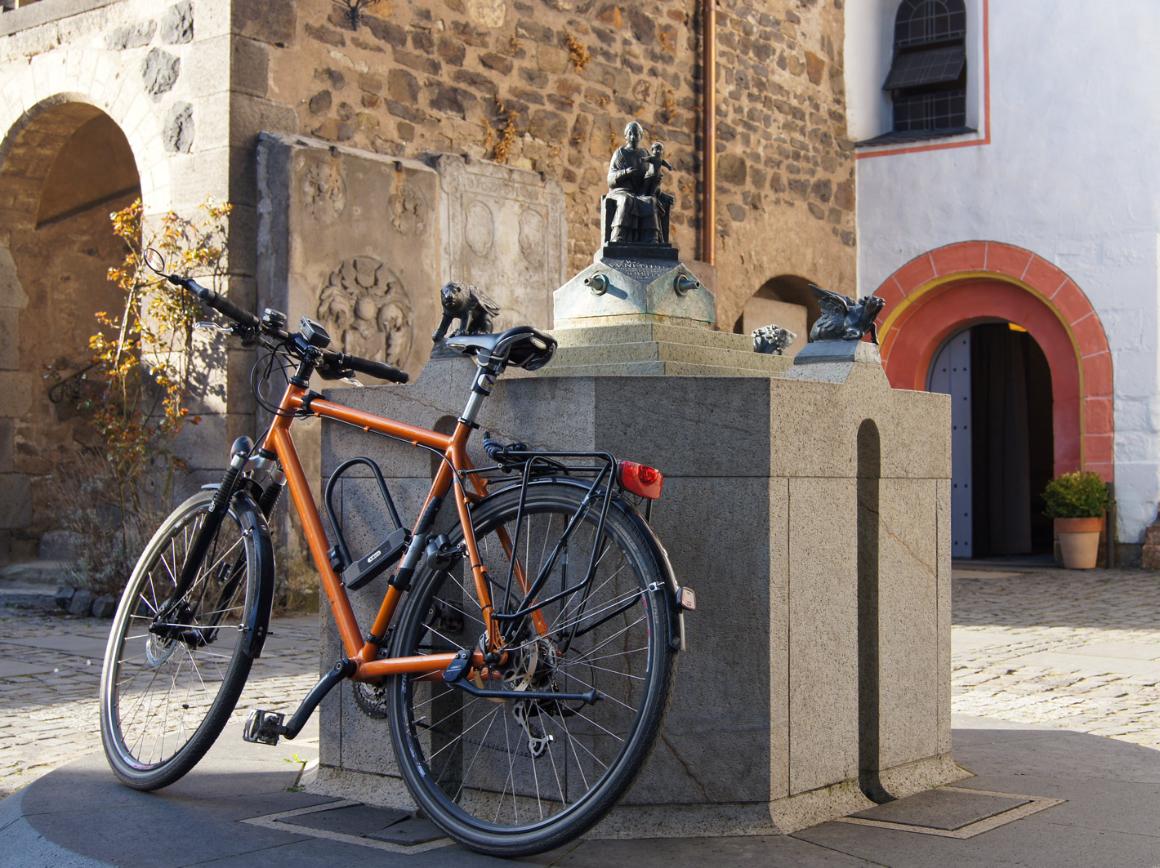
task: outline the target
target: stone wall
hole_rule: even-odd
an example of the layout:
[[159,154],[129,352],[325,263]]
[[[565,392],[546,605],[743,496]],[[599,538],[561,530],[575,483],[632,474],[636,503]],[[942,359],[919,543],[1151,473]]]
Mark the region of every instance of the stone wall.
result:
[[[645,6],[576,0],[442,0],[371,3],[356,23],[341,6],[327,0],[235,0],[235,83],[244,79],[252,93],[234,95],[235,141],[242,145],[246,124],[260,121],[274,131],[297,132],[397,157],[448,151],[538,171],[561,185],[566,197],[570,272],[586,265],[598,243],[597,203],[611,156],[627,119],[639,118],[649,140],[662,140],[676,169],[668,186],[677,195],[673,234],[686,259],[698,257],[700,82],[698,2],[667,0]],[[843,13],[840,0],[777,0],[759,7],[737,0],[727,0],[719,11],[718,322],[733,324],[748,297],[772,276],[795,274],[851,291],[854,284],[854,181],[852,150],[846,140],[842,72]],[[235,187],[245,191],[248,181],[240,176]]]
[[[40,532],[53,529],[49,479],[59,447],[80,435],[76,422],[49,400],[42,367],[58,361],[66,375],[84,366],[96,309],[117,310],[119,293],[105,281],[105,270],[123,257],[123,249],[112,234],[107,215],[140,192],[148,216],[174,209],[187,215],[208,196],[224,201],[230,194],[229,169],[233,155],[227,146],[231,41],[227,0],[113,0],[75,0],[67,3],[39,3],[0,15],[0,337],[9,349],[0,354],[0,385],[10,398],[0,421],[0,484],[8,499],[0,514],[0,560],[35,556]],[[207,420],[198,437],[185,437],[183,452],[196,472],[221,466],[227,430],[252,427],[247,408],[246,366],[230,379],[230,395],[223,391],[196,408]]]
[[93,434],[81,422],[68,395],[51,392],[55,379],[45,375],[50,367],[65,376],[81,372],[88,361],[87,339],[96,329],[94,314],[97,310],[116,310],[121,303],[120,291],[105,279],[105,270],[121,256],[121,243],[109,229],[108,212],[129,203],[127,196],[53,222],[22,236],[11,252],[13,266],[36,264],[19,284],[10,282],[4,291],[0,337],[0,382],[6,383],[4,404],[0,411],[0,483],[5,495],[0,504],[0,561],[36,556],[40,535],[56,528],[54,519],[67,483],[52,477],[62,451],[77,441],[84,441]]
[[[17,8],[0,17],[0,252],[11,286],[26,285],[46,257],[11,260],[15,235],[32,229],[45,180],[61,147],[80,122],[102,113],[119,127],[129,144],[147,213],[190,210],[208,196],[236,203],[231,225],[230,295],[245,307],[257,302],[258,210],[256,142],[262,130],[306,135],[389,156],[459,155],[478,167],[489,161],[542,174],[546,188],[564,192],[566,256],[545,266],[568,274],[585,266],[598,242],[597,204],[609,158],[629,117],[643,121],[649,140],[663,140],[675,169],[668,185],[677,197],[673,236],[688,261],[699,255],[700,4],[694,0],[665,0],[646,6],[582,0],[380,0],[367,4],[357,23],[333,0],[76,0]],[[749,297],[772,277],[791,274],[850,289],[854,275],[853,160],[844,133],[841,53],[843,16],[840,0],[775,0],[758,9],[740,0],[722,0],[719,16],[718,321],[729,328]],[[193,469],[220,467],[222,443],[253,428],[249,351],[232,348],[221,367],[222,389],[202,408],[206,424],[185,446]],[[21,388],[35,375],[32,356],[2,377]],[[481,272],[468,276],[485,284],[522,277]],[[6,448],[12,432],[0,431],[0,447]]]

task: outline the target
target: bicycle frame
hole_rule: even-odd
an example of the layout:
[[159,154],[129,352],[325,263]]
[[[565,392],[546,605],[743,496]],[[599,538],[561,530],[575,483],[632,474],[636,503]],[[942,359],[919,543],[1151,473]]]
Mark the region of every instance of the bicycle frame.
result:
[[[304,410],[317,417],[333,420],[408,442],[415,447],[427,447],[441,453],[444,457],[420,512],[403,563],[416,565],[427,533],[444,498],[452,491],[477,594],[487,632],[489,650],[498,650],[502,640],[498,624],[494,619],[486,567],[481,561],[471,523],[470,504],[487,495],[486,482],[472,474],[472,493],[463,486],[463,476],[474,469],[465,449],[473,426],[461,417],[451,435],[444,434],[338,404],[309,392],[305,387],[290,382],[262,446],[275,455],[285,475],[293,504],[300,518],[308,546],[333,613],[345,656],[357,666],[351,677],[361,682],[404,673],[434,674],[445,670],[457,657],[452,653],[396,658],[379,658],[379,649],[404,592],[393,583],[389,585],[369,633],[364,638],[344,586],[329,561],[327,536],[290,434],[291,423]],[[484,666],[483,652],[476,650],[471,663],[475,669]],[[529,583],[518,566],[516,576],[526,590]],[[537,611],[533,617],[539,630],[547,629]],[[501,538],[505,548],[510,544]]]

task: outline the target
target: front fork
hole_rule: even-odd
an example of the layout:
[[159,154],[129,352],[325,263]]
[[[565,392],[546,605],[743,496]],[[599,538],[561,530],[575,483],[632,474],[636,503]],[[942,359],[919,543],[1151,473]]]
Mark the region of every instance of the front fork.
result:
[[253,444],[249,437],[238,437],[231,448],[231,459],[221,483],[216,489],[210,510],[192,542],[176,581],[174,591],[168,603],[160,609],[155,620],[159,624],[171,622],[179,610],[186,595],[192,587],[221,525],[253,449]]

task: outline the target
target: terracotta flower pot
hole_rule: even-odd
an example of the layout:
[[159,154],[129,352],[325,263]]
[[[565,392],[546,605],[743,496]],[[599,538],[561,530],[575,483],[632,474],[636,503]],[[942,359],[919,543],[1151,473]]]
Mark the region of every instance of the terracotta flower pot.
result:
[[1064,567],[1071,569],[1090,569],[1096,567],[1100,534],[1103,523],[1103,517],[1089,517],[1085,518],[1055,518],[1054,527],[1059,540]]

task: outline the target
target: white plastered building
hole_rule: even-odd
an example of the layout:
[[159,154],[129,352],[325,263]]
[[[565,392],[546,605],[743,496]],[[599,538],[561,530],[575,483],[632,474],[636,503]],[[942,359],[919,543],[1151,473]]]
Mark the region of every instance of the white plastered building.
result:
[[1041,515],[1041,487],[1053,474],[1090,469],[1115,485],[1115,537],[1122,562],[1133,562],[1160,500],[1160,356],[1157,343],[1160,276],[1160,90],[1155,55],[1160,39],[1160,6],[1153,0],[1093,4],[1074,0],[856,0],[847,4],[845,53],[849,136],[858,143],[857,175],[860,294],[876,293],[888,300],[881,321],[882,352],[889,379],[898,387],[936,389],[953,394],[955,554],[964,557],[1010,556],[1051,550],[1051,527]]

